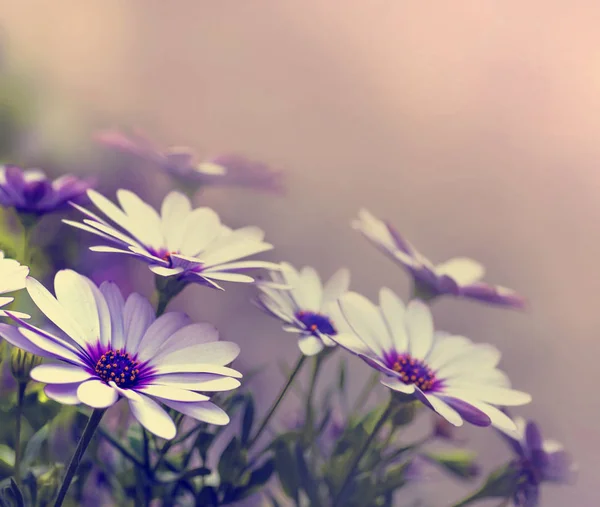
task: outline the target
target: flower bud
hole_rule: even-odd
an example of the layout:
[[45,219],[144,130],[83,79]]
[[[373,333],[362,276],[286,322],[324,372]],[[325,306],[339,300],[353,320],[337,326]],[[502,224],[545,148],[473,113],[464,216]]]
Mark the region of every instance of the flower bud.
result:
[[16,347],[12,349],[11,358],[11,371],[14,378],[20,383],[27,383],[30,379],[30,374],[33,368],[37,366],[41,363],[41,358]]

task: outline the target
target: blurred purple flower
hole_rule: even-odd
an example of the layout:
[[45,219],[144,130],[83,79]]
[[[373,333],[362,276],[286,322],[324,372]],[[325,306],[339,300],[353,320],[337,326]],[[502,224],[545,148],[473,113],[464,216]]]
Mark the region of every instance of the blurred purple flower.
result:
[[553,440],[543,440],[538,425],[532,421],[527,421],[522,418],[514,418],[517,430],[513,432],[500,432],[515,454],[515,458],[512,464],[518,475],[518,483],[513,499],[515,506],[520,507],[537,507],[539,500],[539,486],[544,482],[548,482],[560,484],[567,484],[572,482],[575,475],[576,467],[570,456],[559,443]]
[[191,148],[185,147],[170,147],[163,150],[159,148],[139,132],[135,131],[131,134],[127,135],[117,130],[100,130],[94,136],[95,140],[104,145],[136,156],[157,166],[162,170],[174,176],[187,181],[193,181],[201,185],[224,185],[248,187],[267,191],[278,192],[283,191],[282,178],[282,173],[274,170],[265,164],[249,160],[242,156],[231,154],[218,155],[199,162]]
[[69,202],[81,202],[86,200],[86,191],[93,186],[92,182],[79,179],[72,175],[64,175],[53,181],[48,178],[43,171],[35,169],[24,170],[14,165],[0,166],[0,205],[7,207],[13,207],[20,213],[40,216],[49,213],[66,208]]
[[516,308],[524,308],[525,300],[513,290],[501,286],[488,284],[481,281],[485,271],[484,267],[474,260],[464,257],[453,258],[443,263],[435,265],[420,253],[389,224],[376,218],[368,210],[362,209],[359,213],[359,218],[353,222],[353,227],[359,231],[373,244],[389,256],[408,271],[414,278],[415,286],[421,298],[430,298],[446,294],[468,298],[492,304]]

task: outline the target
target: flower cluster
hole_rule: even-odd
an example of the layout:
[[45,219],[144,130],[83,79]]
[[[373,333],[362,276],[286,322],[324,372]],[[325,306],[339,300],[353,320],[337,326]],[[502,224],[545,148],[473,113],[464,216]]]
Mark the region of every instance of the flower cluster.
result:
[[[0,168],[0,205],[15,210],[22,226],[19,259],[7,259],[0,250],[0,294],[17,291],[31,299],[0,297],[2,347],[12,347],[10,365],[18,393],[7,401],[15,406],[14,434],[8,467],[15,480],[0,489],[0,505],[10,497],[61,505],[68,493],[81,500],[69,487],[84,457],[106,489],[114,487],[115,504],[228,505],[272,486],[268,480],[276,473],[282,491],[270,490],[271,498],[283,496],[283,503],[342,506],[391,505],[394,493],[408,483],[423,479],[423,463],[434,464],[462,480],[473,480],[482,470],[469,450],[435,451],[426,447],[434,438],[457,444],[450,429],[467,424],[496,428],[514,451],[514,459],[489,477],[482,487],[456,507],[495,495],[522,507],[536,507],[543,482],[566,483],[573,473],[572,459],[557,443],[543,440],[536,424],[509,416],[505,408],[526,405],[533,398],[527,393],[513,388],[507,374],[500,367],[501,353],[498,347],[435,328],[429,302],[441,295],[452,295],[510,308],[524,309],[526,301],[513,290],[483,282],[484,267],[470,258],[458,257],[435,266],[389,225],[362,209],[352,226],[411,275],[415,291],[406,302],[387,286],[380,289],[377,304],[350,288],[350,271],[342,267],[325,282],[314,267],[296,268],[289,263],[258,259],[257,255],[274,249],[261,228],[252,225],[235,229],[223,224],[215,209],[194,206],[189,197],[180,191],[168,191],[158,211],[131,189],[116,189],[116,203],[92,188],[91,183],[67,175],[51,181],[40,171],[7,166]],[[236,392],[242,375],[233,365],[241,351],[237,343],[220,340],[216,327],[167,308],[175,296],[194,283],[223,291],[227,281],[255,285],[255,305],[281,323],[282,330],[296,337],[300,351],[296,365],[287,371],[288,379],[258,424],[253,394]],[[73,237],[84,231],[99,240],[90,252],[113,254],[114,265],[125,257],[145,263],[155,279],[155,304],[134,290],[127,294],[113,281],[98,283],[75,271],[65,247],[65,265],[31,276],[33,232],[40,217],[69,207],[80,213],[81,219],[61,218]],[[101,143],[154,164],[176,178],[198,186],[224,183],[275,189],[278,175],[265,166],[227,155],[199,163],[189,149],[160,150],[142,136],[102,130],[96,137]],[[49,421],[67,418],[74,427],[79,416],[86,420],[76,432],[77,447],[64,474],[52,459],[38,456],[42,443],[52,438]],[[267,432],[284,397],[294,389],[303,400],[295,423],[272,437]],[[435,416],[434,429],[418,442],[406,443],[398,435],[415,420],[421,408]],[[324,363],[332,373],[331,356],[340,358],[336,385],[318,389]],[[366,411],[372,390],[383,384],[389,400]],[[236,408],[243,407],[239,431],[221,432]],[[109,449],[111,466],[91,443],[95,433]],[[313,363],[307,389],[296,386],[305,363]],[[364,387],[351,405],[348,378]],[[35,430],[26,452],[22,453],[22,428]],[[110,410],[111,424],[103,416],[122,399],[127,411]],[[361,359],[349,375],[345,359],[354,356]],[[220,455],[212,444],[229,438]],[[253,339],[250,331],[239,341],[250,347]],[[45,280],[53,278],[53,291],[46,289]],[[60,411],[61,404],[78,408]]]

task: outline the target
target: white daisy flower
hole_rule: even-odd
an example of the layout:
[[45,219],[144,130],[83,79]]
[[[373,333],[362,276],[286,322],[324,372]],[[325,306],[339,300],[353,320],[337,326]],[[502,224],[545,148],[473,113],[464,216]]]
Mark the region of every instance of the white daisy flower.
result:
[[100,409],[110,407],[122,398],[126,399],[133,415],[147,430],[165,439],[172,439],[176,433],[175,425],[161,404],[190,417],[212,424],[223,425],[229,422],[227,414],[211,402],[205,393],[230,390],[239,386],[240,373],[227,367],[239,354],[239,345],[218,340],[217,330],[207,323],[192,323],[187,315],[177,312],[166,313],[157,318],[148,300],[134,292],[125,301],[115,283],[105,282],[98,288],[91,280],[70,270],[61,270],[55,276],[55,297],[36,280],[28,277],[26,287],[37,307],[64,333],[59,336],[33,326],[12,315],[21,327],[0,324],[0,335],[13,345],[33,354],[57,361],[40,365],[30,372],[35,381],[46,383],[45,392],[48,397],[62,404],[83,404]]
[[77,205],[73,205],[87,216],[82,223],[63,219],[67,224],[95,234],[116,246],[93,246],[90,250],[132,255],[148,263],[149,269],[159,276],[173,277],[186,282],[195,282],[221,289],[216,281],[254,282],[254,278],[244,272],[254,268],[277,269],[278,264],[259,260],[239,260],[258,253],[270,250],[274,247],[264,241],[264,232],[256,227],[245,227],[234,230],[222,224],[216,212],[207,207],[192,209],[190,201],[183,193],[174,191],[168,194],[162,204],[160,214],[131,191],[121,189],[116,192],[120,207],[94,190],[88,190],[88,196],[94,204],[113,224]]
[[[29,268],[20,264],[17,260],[5,258],[4,252],[0,250],[0,294],[4,294],[9,292],[13,292],[24,288],[26,279],[29,273]],[[14,297],[0,297],[0,309],[14,301]],[[29,318],[30,316],[24,313],[11,311],[12,314],[22,318]],[[0,316],[8,316],[4,310],[0,310]]]
[[289,264],[282,262],[280,270],[271,272],[273,284],[259,284],[260,293],[258,297],[258,304],[263,310],[281,320],[284,324],[283,330],[300,334],[298,345],[304,355],[311,356],[320,353],[325,346],[335,346],[330,337],[342,331],[346,332],[350,331],[341,315],[337,301],[348,289],[351,275],[347,269],[340,269],[323,285],[319,276],[313,267],[305,267],[299,271]]
[[351,292],[340,298],[340,306],[343,314],[355,334],[338,334],[331,337],[339,344],[360,357],[373,368],[383,373],[381,383],[389,388],[419,400],[455,426],[461,426],[465,420],[475,425],[486,426],[492,425],[500,429],[515,430],[515,423],[496,406],[515,406],[529,403],[532,399],[529,394],[511,389],[507,375],[497,368],[501,355],[496,348],[488,344],[476,344],[462,336],[454,336],[441,332],[435,332],[431,312],[423,302],[414,299],[406,306],[390,289],[384,288],[380,291],[378,307],[361,295]]

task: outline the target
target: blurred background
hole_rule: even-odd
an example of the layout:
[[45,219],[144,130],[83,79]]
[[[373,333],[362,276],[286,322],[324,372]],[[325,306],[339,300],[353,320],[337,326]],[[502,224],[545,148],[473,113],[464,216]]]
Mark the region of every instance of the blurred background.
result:
[[[600,462],[600,400],[597,390],[597,361],[600,356],[598,296],[600,292],[600,142],[600,2],[453,2],[432,4],[386,0],[313,2],[256,0],[249,2],[190,0],[107,0],[7,1],[0,10],[0,65],[11,66],[13,91],[28,91],[19,113],[34,119],[35,129],[12,141],[19,163],[34,165],[45,160],[51,172],[97,173],[100,189],[132,187],[157,206],[169,189],[167,178],[142,166],[125,170],[123,160],[93,145],[91,135],[96,128],[137,125],[163,144],[191,145],[200,155],[236,151],[284,171],[287,194],[280,196],[234,188],[211,188],[196,196],[196,202],[214,207],[229,226],[260,225],[276,248],[264,258],[316,266],[325,278],[344,265],[353,271],[352,287],[372,298],[385,283],[406,297],[409,279],[348,226],[361,206],[390,221],[436,263],[456,255],[473,256],[488,267],[487,280],[519,290],[529,301],[528,312],[514,312],[446,298],[433,304],[437,327],[497,345],[504,352],[503,365],[517,388],[533,393],[534,403],[517,412],[539,420],[547,436],[562,441],[580,463],[579,482],[572,488],[544,487],[542,505],[552,507],[597,505],[595,479]],[[241,370],[269,366],[250,385],[266,408],[282,380],[276,363],[293,362],[298,352],[294,340],[247,302],[254,293],[251,287],[232,287],[222,294],[191,286],[172,305],[216,324],[225,337],[242,345]],[[487,430],[469,429],[463,432],[488,469],[508,459],[504,446]],[[414,486],[431,505],[444,506],[469,489],[435,476]],[[144,265],[128,264],[137,291],[151,293],[153,280]],[[366,366],[353,360],[349,382],[357,392],[369,373]],[[121,259],[101,257],[109,273]],[[59,229],[58,217],[48,230]]]

